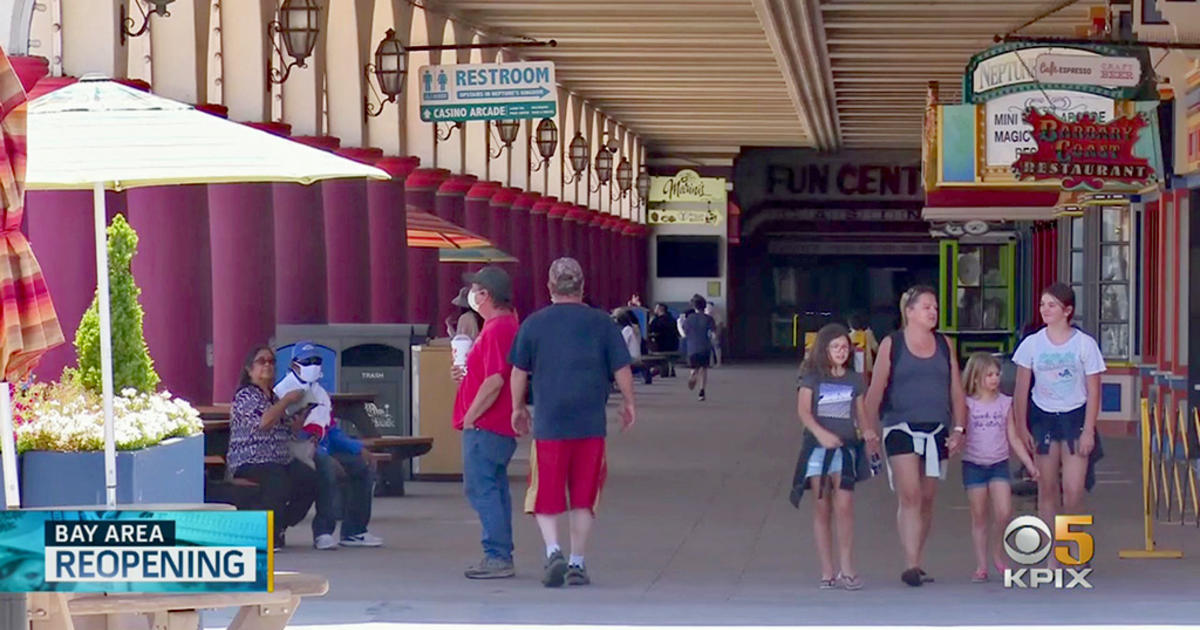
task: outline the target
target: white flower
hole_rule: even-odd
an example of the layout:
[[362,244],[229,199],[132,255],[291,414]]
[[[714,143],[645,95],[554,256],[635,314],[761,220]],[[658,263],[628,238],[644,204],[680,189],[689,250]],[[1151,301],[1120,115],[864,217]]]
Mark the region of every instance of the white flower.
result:
[[[183,399],[172,398],[169,393],[145,394],[126,387],[113,401],[114,435],[117,448],[124,450],[143,448],[157,444],[169,437],[198,435],[204,430],[198,411]],[[28,422],[17,427],[18,450],[33,450],[76,451],[101,450],[104,445],[104,414],[100,403],[90,403],[82,397],[65,400],[52,399],[41,401],[25,412]]]

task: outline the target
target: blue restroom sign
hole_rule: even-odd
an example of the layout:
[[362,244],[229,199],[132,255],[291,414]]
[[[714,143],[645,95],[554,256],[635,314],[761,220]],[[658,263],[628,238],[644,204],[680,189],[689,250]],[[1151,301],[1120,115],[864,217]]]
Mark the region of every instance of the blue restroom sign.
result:
[[554,117],[557,113],[557,92],[553,62],[542,61],[495,64],[424,65],[418,69],[421,119],[425,122],[450,122]]

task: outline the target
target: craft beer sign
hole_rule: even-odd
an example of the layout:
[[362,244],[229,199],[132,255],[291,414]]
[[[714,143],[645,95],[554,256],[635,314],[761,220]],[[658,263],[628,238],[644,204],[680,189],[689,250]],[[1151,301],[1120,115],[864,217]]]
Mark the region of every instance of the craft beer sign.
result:
[[1155,178],[1155,172],[1147,159],[1132,154],[1140,132],[1148,124],[1145,115],[1118,118],[1109,122],[1101,122],[1095,114],[1085,113],[1072,120],[1063,120],[1052,113],[1044,113],[1032,108],[1025,113],[1025,120],[1032,128],[1036,150],[1020,154],[1013,166],[1014,175],[1020,180],[1060,180],[1064,190],[1084,189],[1101,190],[1108,183],[1117,183],[1135,187],[1147,184]]

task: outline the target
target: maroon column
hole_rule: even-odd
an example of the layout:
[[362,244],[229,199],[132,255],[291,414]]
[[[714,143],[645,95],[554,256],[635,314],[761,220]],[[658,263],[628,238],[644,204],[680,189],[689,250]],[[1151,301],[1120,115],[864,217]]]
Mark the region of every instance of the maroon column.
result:
[[[326,250],[330,321],[342,323],[366,323],[371,321],[371,266],[367,180],[363,178],[328,180],[323,185]],[[344,157],[371,165],[384,154],[377,148],[347,148],[337,152]]]
[[604,219],[604,214],[594,210],[588,213],[584,229],[588,259],[594,270],[593,274],[594,282],[593,288],[601,304],[610,304],[603,273],[605,252],[600,239],[600,226]]
[[620,219],[614,215],[606,215],[603,226],[601,239],[612,263],[605,268],[601,282],[603,289],[609,298],[618,294],[620,289],[621,276],[619,263],[620,259],[619,241],[618,234]]
[[226,402],[231,400],[239,378],[244,358],[254,345],[268,342],[275,332],[274,255],[272,197],[271,184],[222,184],[208,186],[209,223],[212,267],[213,401]]
[[[431,325],[430,335],[437,336],[441,333],[437,317],[437,269],[438,265],[437,248],[416,247],[408,249],[408,284],[407,307],[410,323]],[[434,215],[436,192],[442,181],[450,175],[445,169],[417,168],[405,179],[405,197],[406,211],[420,211]]]
[[548,304],[549,300],[546,287],[548,270],[552,253],[548,235],[548,211],[559,202],[552,196],[545,196],[537,200],[530,208],[530,258],[532,266],[531,273],[532,290],[531,295],[532,301],[531,312],[536,311]]
[[531,253],[533,225],[533,218],[531,214],[531,208],[540,197],[540,193],[524,192],[514,199],[509,214],[510,241],[513,255],[519,259],[515,266],[514,283],[515,288],[514,305],[520,318],[527,317],[532,311],[537,291],[533,283],[534,264]]
[[[465,196],[462,225],[468,230],[486,238],[495,246],[502,248],[497,237],[497,227],[493,224],[490,207],[490,199],[502,185],[498,182],[492,181],[476,181],[470,187]],[[474,270],[483,265],[477,264],[472,264],[463,268]]]
[[141,291],[140,300],[145,312],[144,323],[145,339],[163,388],[196,404],[209,404],[212,400],[212,372],[207,363],[207,344],[212,340],[211,303],[211,275],[207,187],[203,185],[133,188],[127,192],[128,222],[139,235],[138,252],[132,262],[132,272]]
[[[44,354],[35,371],[40,380],[58,380],[64,367],[77,364],[74,338],[82,316],[94,298],[96,290],[95,249],[92,190],[79,191],[27,191],[24,218],[24,230],[42,269],[66,342]],[[124,194],[106,193],[107,221],[125,208]]]
[[[499,188],[492,194],[489,204],[491,231],[491,236],[500,249],[515,256],[512,240],[511,226],[509,216],[512,212],[512,203],[522,191],[517,188]],[[500,266],[510,273],[510,277],[515,278],[517,263],[505,263]]]
[[566,233],[565,218],[573,203],[559,202],[549,208],[547,216],[547,241],[550,254],[549,261],[569,255],[569,247],[566,241]]
[[[472,175],[454,175],[442,183],[438,190],[435,205],[438,216],[460,226],[467,226],[464,206],[466,193],[475,183],[476,177]],[[458,293],[462,285],[462,276],[469,267],[463,263],[437,263],[437,331],[439,336],[445,333],[443,320],[456,309],[449,303]]]
[[405,180],[419,164],[419,158],[385,157],[377,160],[375,166],[387,172],[393,179],[386,181],[371,181],[367,182],[368,206],[368,226],[370,245],[370,272],[371,323],[397,323],[410,321],[407,306],[408,257],[405,198]]
[[[320,183],[309,186],[294,183],[277,183],[271,185],[274,211],[273,215],[275,251],[275,311],[277,324],[309,324],[326,323],[328,319],[323,207]],[[290,137],[290,125],[279,123],[245,123],[249,126],[284,137]],[[297,137],[298,142],[319,148],[327,148],[312,138]]]

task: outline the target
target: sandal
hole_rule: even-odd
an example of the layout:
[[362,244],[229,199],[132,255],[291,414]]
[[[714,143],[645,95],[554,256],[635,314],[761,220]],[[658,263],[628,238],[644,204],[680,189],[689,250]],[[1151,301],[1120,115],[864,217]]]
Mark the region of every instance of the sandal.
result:
[[918,569],[922,583],[931,583],[935,581],[933,577],[928,575],[923,569]]
[[1003,576],[1008,569],[1009,568],[1006,563],[994,560],[993,563],[994,566],[999,575]]
[[971,579],[972,583],[986,583],[989,579],[988,572],[983,569],[979,569],[974,572]]
[[837,588],[837,577],[828,579],[822,578],[819,583],[819,590],[831,590]]
[[864,585],[864,583],[860,576],[851,576],[839,575],[839,583],[840,587],[848,591],[856,591],[862,589]]
[[901,575],[901,580],[906,584],[912,587],[920,587],[923,583],[920,569],[916,568],[911,568],[904,571]]

